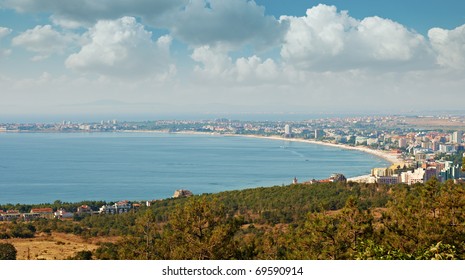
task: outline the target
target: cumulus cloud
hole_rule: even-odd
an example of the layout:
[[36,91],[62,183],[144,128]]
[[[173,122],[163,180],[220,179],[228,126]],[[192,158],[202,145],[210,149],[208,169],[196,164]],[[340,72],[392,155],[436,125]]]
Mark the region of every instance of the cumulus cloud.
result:
[[1,39],[6,36],[10,34],[12,31],[11,29],[4,27],[0,27],[0,39]]
[[421,63],[431,60],[430,52],[423,36],[406,28],[402,25],[390,20],[377,17],[368,17],[360,21],[349,16],[346,11],[338,12],[335,6],[329,6],[321,4],[307,10],[306,16],[301,17],[281,16],[280,21],[289,23],[290,27],[284,38],[284,43],[281,50],[281,55],[287,62],[295,65],[300,68],[315,70],[343,70],[361,68],[374,66],[379,67],[385,66],[394,67],[405,66],[416,67]]
[[203,73],[208,76],[223,76],[227,75],[228,69],[232,68],[232,59],[228,56],[226,52],[214,49],[209,46],[202,46],[195,49],[194,50],[191,56],[193,60],[203,65],[201,66],[197,65],[194,70],[199,73]]
[[144,23],[154,27],[170,28],[173,34],[188,43],[198,46],[208,44],[218,44],[239,45],[252,42],[265,46],[278,42],[285,29],[273,16],[265,16],[264,7],[258,6],[254,1],[244,0],[138,0],[131,1],[123,0],[102,0],[98,1],[88,0],[40,0],[0,0],[0,7],[14,9],[19,12],[25,13],[30,12],[34,13],[42,12],[51,14],[50,18],[54,24],[67,28],[76,28],[82,26],[88,27],[93,25],[99,20],[114,20],[126,16],[140,17]]
[[195,49],[192,54],[192,59],[200,64],[195,67],[194,71],[200,78],[218,82],[230,82],[246,84],[259,84],[265,82],[269,83],[275,81],[279,76],[280,69],[276,63],[271,59],[267,59],[264,61],[260,58],[254,55],[250,57],[241,57],[234,61],[224,50],[207,46],[202,46]]
[[151,19],[159,16],[168,11],[181,8],[189,0],[135,0],[131,1],[123,0],[101,0],[97,1],[91,0],[44,0],[40,1],[34,0],[0,0],[0,7],[9,8],[14,9],[19,12],[42,12],[51,13],[55,23],[62,24],[66,27],[76,27],[82,25],[92,25],[99,20],[104,19],[116,19],[125,16],[138,16]]
[[65,63],[68,68],[85,73],[95,73],[107,76],[134,77],[146,75],[156,72],[163,72],[167,70],[173,73],[173,69],[169,64],[169,49],[171,42],[171,36],[162,36],[155,43],[152,39],[152,33],[144,29],[144,26],[137,22],[135,18],[131,17],[124,17],[117,20],[104,20],[100,21],[85,34],[83,36],[87,38],[87,42],[82,47],[80,51],[69,56]]
[[451,67],[457,69],[465,69],[465,24],[452,30],[448,30],[439,28],[434,28],[429,30],[428,34],[431,44],[433,48],[437,54],[437,63],[442,66]]
[[0,0],[0,7],[10,8],[20,12],[43,12],[51,14],[50,18],[54,24],[65,28],[90,27],[100,20],[115,20],[124,16],[131,16],[140,18],[144,24],[159,28],[168,28],[174,37],[194,46],[211,45],[224,45],[232,48],[241,46],[245,44],[251,44],[259,48],[274,46],[280,42],[287,27],[287,23],[281,23],[274,17],[265,15],[265,8],[257,5],[254,1],[246,0],[138,0],[131,1],[123,0],[66,0]]
[[[0,40],[10,34],[12,31],[11,29],[3,27],[0,27]],[[11,54],[11,50],[10,49],[6,49],[0,48],[0,58],[3,57],[7,56]]]
[[173,14],[168,27],[176,37],[192,45],[199,46],[206,45],[235,47],[250,43],[261,48],[279,43],[285,30],[286,26],[271,16],[265,16],[263,7],[257,6],[254,1],[238,0],[192,0],[184,9]]
[[41,60],[47,58],[51,55],[57,53],[61,53],[73,43],[74,43],[76,39],[76,35],[61,33],[55,30],[49,25],[41,26],[39,25],[34,28],[28,30],[13,38],[12,43],[15,46],[20,46],[30,51],[37,53],[37,55],[33,57],[34,61]]

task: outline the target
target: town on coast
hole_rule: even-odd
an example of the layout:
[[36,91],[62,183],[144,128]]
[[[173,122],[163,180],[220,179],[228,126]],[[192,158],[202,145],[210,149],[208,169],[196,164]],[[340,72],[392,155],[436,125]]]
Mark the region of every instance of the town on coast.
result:
[[[463,134],[465,127],[465,116],[389,116],[339,117],[314,119],[299,121],[247,121],[222,118],[211,120],[162,120],[137,122],[112,120],[87,123],[67,121],[56,123],[8,123],[0,124],[0,132],[154,132],[201,134],[250,137],[300,142],[312,144],[324,145],[344,149],[355,150],[371,154],[386,160],[392,165],[386,168],[375,168],[368,173],[348,179],[352,181],[388,184],[424,182],[434,176],[441,181],[451,180],[459,180],[464,176],[461,172],[462,159],[464,151]],[[300,178],[304,181],[310,178]]]
[[[335,148],[336,159],[340,149],[359,151],[384,159],[389,165],[373,168],[369,174],[351,178],[339,173],[320,175],[328,179],[296,178],[289,173],[289,185],[238,190],[215,193],[194,194],[188,189],[178,189],[170,199],[107,202],[103,201],[84,201],[73,203],[59,201],[37,205],[1,205],[0,214],[3,237],[17,248],[19,259],[52,259],[63,258],[86,259],[164,259],[197,258],[184,254],[190,242],[181,241],[179,253],[169,249],[162,251],[148,251],[147,248],[167,248],[173,244],[172,234],[186,234],[185,226],[196,226],[184,222],[205,219],[205,227],[221,228],[225,225],[232,226],[229,235],[232,239],[221,240],[217,248],[246,248],[237,255],[215,255],[218,250],[213,250],[207,258],[228,259],[238,256],[242,259],[326,259],[416,259],[431,259],[429,252],[441,252],[433,256],[459,256],[460,251],[450,251],[448,246],[429,236],[434,227],[426,227],[419,233],[415,223],[439,218],[430,214],[429,197],[423,198],[423,189],[442,190],[430,205],[436,205],[437,201],[447,201],[439,211],[448,214],[448,207],[461,192],[464,182],[463,164],[464,146],[464,118],[439,118],[443,122],[440,127],[425,127],[421,116],[416,118],[393,116],[311,120],[298,122],[284,121],[279,122],[239,121],[224,119],[196,121],[160,121],[138,122],[104,121],[97,123],[75,123],[68,121],[52,124],[0,124],[2,133],[162,133],[211,135],[215,137],[243,137],[305,143]],[[353,238],[346,234],[348,226],[363,229],[363,240],[379,243],[360,243],[354,247],[344,245],[344,255],[335,247],[325,255],[320,255],[321,247],[332,248],[334,225],[343,243],[352,244]],[[398,226],[412,225],[412,233],[426,239],[404,253],[402,240],[392,249],[391,240],[397,240],[397,222],[399,217],[406,219]],[[455,240],[464,234],[457,227],[448,232],[441,240]],[[412,196],[418,194],[414,203],[420,212],[412,211],[412,216],[406,215],[401,210],[412,203]],[[216,236],[201,242],[208,248]],[[366,249],[376,245],[374,252],[381,252],[379,257]],[[315,244],[315,250],[302,249],[309,244]],[[280,248],[273,246],[279,242],[287,242]],[[389,235],[379,229],[393,229]],[[67,254],[61,252],[69,242]],[[47,249],[35,249],[39,243]],[[443,222],[450,226],[448,216]],[[463,210],[452,210],[453,215]],[[392,206],[391,201],[402,204]],[[308,241],[310,235],[317,239]],[[382,219],[386,215],[394,219]],[[251,244],[257,247],[249,251]],[[219,218],[223,223],[216,225]]]

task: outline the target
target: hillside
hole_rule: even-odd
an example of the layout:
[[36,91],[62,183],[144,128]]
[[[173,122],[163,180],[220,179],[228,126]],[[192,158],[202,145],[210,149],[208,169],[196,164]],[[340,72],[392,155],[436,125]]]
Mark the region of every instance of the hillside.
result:
[[[28,223],[19,222],[3,223],[0,234],[9,242],[21,249],[20,242],[9,238],[14,234],[32,232],[36,237],[27,240],[31,243],[44,242],[42,233],[50,233],[53,238],[59,233],[73,234],[82,246],[72,245],[74,258],[111,259],[465,259],[465,187],[449,181],[441,184],[434,179],[424,184],[390,186],[381,186],[373,184],[342,183],[278,186],[200,195],[188,198],[168,199],[154,202],[150,207],[141,207],[138,211],[117,215],[95,215],[78,218],[74,221],[48,220],[39,220]],[[67,258],[71,254],[62,254],[60,258]]]

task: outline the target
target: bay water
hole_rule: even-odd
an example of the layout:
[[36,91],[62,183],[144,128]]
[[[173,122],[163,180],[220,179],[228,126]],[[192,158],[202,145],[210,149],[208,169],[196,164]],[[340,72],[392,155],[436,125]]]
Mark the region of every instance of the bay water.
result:
[[301,181],[327,178],[333,173],[343,173],[347,178],[370,173],[371,168],[390,165],[385,160],[362,152],[313,144],[265,139],[211,135],[154,133],[0,133],[0,204],[13,203],[43,203],[58,200],[69,202],[92,200],[116,201],[125,199],[130,201],[161,199],[171,197],[176,189],[187,189],[196,194],[209,193],[248,188],[289,184],[295,176]]

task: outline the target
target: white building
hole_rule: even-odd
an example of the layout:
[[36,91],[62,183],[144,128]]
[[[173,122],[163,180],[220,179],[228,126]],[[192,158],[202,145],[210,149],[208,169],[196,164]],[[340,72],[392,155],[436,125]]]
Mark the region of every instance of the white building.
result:
[[423,183],[425,178],[425,170],[422,168],[418,168],[413,171],[402,172],[400,178],[402,183],[407,183],[405,184],[411,185],[417,183]]
[[365,141],[367,141],[367,145],[369,146],[374,144],[378,144],[378,138],[369,138]]
[[291,128],[289,124],[286,124],[284,130],[285,130],[284,135],[286,137],[290,137],[292,133],[291,130]]
[[315,129],[315,139],[320,139],[318,138],[324,137],[325,134],[324,131],[325,130]]
[[100,207],[99,212],[101,214],[117,214],[126,213],[130,211],[132,207],[130,203],[127,201],[122,201],[118,202],[113,205],[102,205],[104,206]]
[[461,131],[455,131],[457,132],[453,132],[451,136],[451,143],[457,144],[461,144],[462,142],[462,138],[463,132]]
[[405,138],[400,138],[399,141],[399,148],[406,148],[407,146],[407,139]]
[[68,212],[63,209],[60,209],[54,213],[55,218],[62,219],[73,218],[74,216],[74,214],[70,212]]

